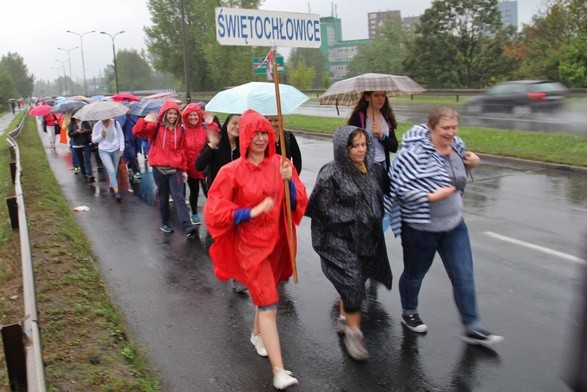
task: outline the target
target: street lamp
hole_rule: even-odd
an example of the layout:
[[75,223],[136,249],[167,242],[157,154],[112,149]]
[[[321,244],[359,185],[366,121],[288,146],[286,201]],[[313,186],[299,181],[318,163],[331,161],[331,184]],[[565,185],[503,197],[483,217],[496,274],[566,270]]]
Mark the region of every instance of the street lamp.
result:
[[191,101],[190,86],[190,82],[188,66],[186,34],[185,9],[184,0],[181,0],[181,36],[183,52],[183,60],[184,76],[186,91],[186,102],[189,104]]
[[80,44],[81,52],[82,64],[83,74],[84,84],[84,88],[85,96],[88,96],[85,69],[85,65],[83,47],[83,42],[82,37],[87,34],[96,32],[95,31],[95,30],[83,33],[78,33],[68,30],[66,30],[66,32],[77,35],[80,37]]
[[[62,64],[64,77],[64,89],[65,93],[69,92],[67,90],[66,76],[65,67],[65,65],[66,61],[64,60],[55,59],[55,61],[60,62]],[[67,95],[68,94],[65,94],[63,95]]]
[[113,59],[115,76],[116,88],[116,93],[119,93],[118,79],[117,66],[116,57],[115,46],[114,41],[116,36],[125,32],[124,30],[118,32],[113,35],[103,31],[99,33],[102,34],[109,35],[112,41]]
[[70,49],[58,48],[56,49],[66,51],[68,56],[69,70],[70,83],[71,91],[71,96],[73,93],[73,82],[72,77],[71,62],[70,53],[71,51],[80,48],[76,46],[76,47]]

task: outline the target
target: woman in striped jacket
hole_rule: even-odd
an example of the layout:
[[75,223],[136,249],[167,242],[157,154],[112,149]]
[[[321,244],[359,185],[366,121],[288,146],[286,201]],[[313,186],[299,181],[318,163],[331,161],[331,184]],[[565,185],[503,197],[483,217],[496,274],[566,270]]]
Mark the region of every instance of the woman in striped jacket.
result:
[[396,236],[401,235],[403,252],[404,269],[399,281],[399,290],[403,312],[402,323],[410,330],[420,333],[427,333],[427,327],[420,318],[418,312],[418,296],[424,278],[432,263],[437,251],[440,255],[453,287],[453,294],[464,328],[463,338],[467,343],[488,346],[501,342],[503,338],[482,329],[477,311],[472,254],[467,227],[462,216],[462,196],[467,180],[467,171],[480,163],[479,156],[466,151],[464,142],[457,135],[460,119],[458,113],[450,107],[437,107],[431,112],[427,124],[414,126],[403,137],[402,148],[395,158],[390,172],[391,182],[391,226]]

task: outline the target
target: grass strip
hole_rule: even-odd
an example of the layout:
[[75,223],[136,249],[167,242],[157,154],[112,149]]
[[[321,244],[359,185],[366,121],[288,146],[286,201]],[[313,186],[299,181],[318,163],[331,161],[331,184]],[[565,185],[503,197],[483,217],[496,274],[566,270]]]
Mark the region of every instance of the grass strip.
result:
[[[26,120],[25,130],[18,139],[23,169],[22,181],[35,277],[47,387],[49,391],[158,391],[160,387],[139,347],[129,337],[128,329],[120,312],[112,301],[111,294],[105,286],[93,258],[91,244],[75,220],[50,167],[33,118]],[[24,315],[22,300],[22,287],[18,231],[11,231],[6,205],[0,206],[0,321],[4,325],[19,322]],[[10,155],[4,135],[0,138],[0,187],[6,196],[14,193],[9,170]],[[0,366],[0,389],[9,389],[5,366]]]

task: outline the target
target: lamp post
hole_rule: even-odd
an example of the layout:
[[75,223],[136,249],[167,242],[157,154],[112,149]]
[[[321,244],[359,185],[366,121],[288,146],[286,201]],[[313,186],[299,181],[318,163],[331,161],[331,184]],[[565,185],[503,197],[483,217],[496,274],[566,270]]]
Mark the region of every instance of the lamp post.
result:
[[61,82],[60,77],[61,77],[59,73],[60,67],[51,67],[52,69],[56,69],[57,71],[58,78],[57,79],[59,86],[59,91],[58,96],[60,96],[62,94],[63,90],[61,84]]
[[83,72],[84,88],[85,96],[88,96],[85,69],[85,65],[83,47],[83,36],[87,34],[93,33],[96,31],[94,30],[83,33],[78,33],[68,30],[65,31],[72,34],[74,34],[80,37],[80,46],[81,50],[82,66]]
[[109,35],[112,41],[113,59],[115,77],[116,89],[116,93],[119,93],[118,79],[117,66],[116,58],[115,45],[114,41],[116,36],[125,32],[124,30],[118,32],[113,35],[103,31],[99,33],[102,34]]
[[73,94],[73,84],[72,77],[71,62],[70,53],[71,51],[76,49],[80,47],[75,47],[70,49],[58,48],[56,49],[66,51],[68,56],[69,72],[70,82],[71,92],[70,96],[71,95]]
[[[55,61],[60,62],[62,64],[64,77],[64,89],[65,93],[67,93],[67,85],[66,78],[65,65],[66,61],[64,60],[55,59]],[[66,95],[68,95],[67,94],[63,94]]]
[[188,104],[191,102],[190,83],[187,54],[186,32],[185,11],[185,7],[184,0],[181,0],[181,34],[183,53],[183,60],[184,76],[186,91],[186,101]]

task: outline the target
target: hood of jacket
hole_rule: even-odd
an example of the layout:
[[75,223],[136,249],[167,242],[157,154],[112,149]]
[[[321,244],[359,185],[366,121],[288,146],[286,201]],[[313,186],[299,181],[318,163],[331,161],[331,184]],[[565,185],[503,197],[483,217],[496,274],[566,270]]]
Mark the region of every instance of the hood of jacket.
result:
[[[338,166],[342,168],[343,171],[351,172],[357,170],[354,164],[348,154],[347,148],[348,138],[353,131],[360,128],[350,125],[344,125],[346,126],[339,127],[334,134],[333,139],[333,150],[334,160]],[[371,135],[366,131],[367,139],[367,152],[364,163],[368,169],[374,161],[375,153],[374,141]]]
[[[436,150],[430,138],[430,134],[431,132],[427,124],[419,124],[421,125],[416,125],[409,129],[403,136],[401,144],[401,147],[408,149],[415,146],[419,146],[425,150],[435,152]],[[454,136],[452,143],[453,150],[462,157],[464,157],[465,145],[462,139],[458,136]]]
[[178,118],[176,126],[180,125],[182,123],[182,119],[181,112],[179,108],[179,106],[175,101],[171,100],[166,100],[163,104],[158,114],[158,120],[161,124],[165,123],[164,119],[165,119],[166,112],[171,109],[175,109],[176,110],[178,114]]
[[[184,109],[182,115],[183,122],[185,127],[188,128],[196,128],[202,125],[203,119],[203,112],[200,106],[196,103],[189,103]],[[199,117],[198,122],[195,126],[192,126],[189,121],[189,115],[194,112],[195,112],[197,113]]]
[[239,142],[240,156],[245,158],[254,136],[258,132],[267,132],[269,136],[268,145],[266,149],[265,156],[270,157],[275,154],[276,144],[276,136],[273,127],[264,116],[252,109],[247,109],[241,116],[239,122]]

